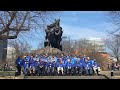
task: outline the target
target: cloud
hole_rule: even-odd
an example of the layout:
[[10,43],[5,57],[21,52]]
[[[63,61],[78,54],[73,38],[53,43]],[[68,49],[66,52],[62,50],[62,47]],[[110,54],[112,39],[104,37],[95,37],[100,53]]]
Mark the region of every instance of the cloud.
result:
[[64,25],[62,26],[64,30],[63,35],[64,36],[70,36],[71,39],[75,39],[86,38],[91,38],[89,37],[98,38],[103,38],[107,35],[105,34],[107,33],[99,31],[89,28],[82,28],[78,26],[79,27],[70,26]]

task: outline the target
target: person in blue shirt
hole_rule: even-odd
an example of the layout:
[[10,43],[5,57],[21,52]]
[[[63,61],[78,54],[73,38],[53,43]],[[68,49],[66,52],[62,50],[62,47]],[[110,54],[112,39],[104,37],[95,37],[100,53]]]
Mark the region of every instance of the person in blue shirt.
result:
[[98,74],[98,65],[96,61],[94,61],[93,66],[93,73],[94,75]]
[[40,66],[39,68],[40,64],[39,60],[35,60],[34,67],[35,65],[35,68],[36,72],[35,70],[36,75],[40,75]]
[[48,58],[44,59],[44,75],[47,75],[48,69],[47,64],[48,66],[49,60],[46,59]]
[[73,56],[71,59],[72,66],[73,64],[74,66],[74,64],[76,60]]
[[28,55],[27,54],[26,58],[29,62],[30,60],[30,56]]
[[30,60],[29,63],[30,61],[30,66],[33,67],[35,63],[35,59],[34,61],[33,56],[31,56]]
[[35,75],[35,62],[32,56],[31,55],[30,62],[30,74]]
[[95,59],[92,59],[88,58],[88,63],[89,61],[91,68],[93,66]]
[[62,59],[62,61],[64,65],[63,69],[64,71],[65,73],[66,71],[66,67],[65,66],[67,63],[67,58],[64,56]]
[[39,64],[40,68],[40,74],[43,75],[45,70],[45,68],[43,60],[40,60],[40,66]]
[[78,67],[79,71],[80,72],[78,72],[81,76],[83,71],[83,66],[84,60],[80,59],[76,59],[76,61],[74,65],[74,69],[76,67]]
[[59,76],[60,73],[60,69],[62,73],[63,76],[63,72],[64,68],[63,70],[64,66],[64,64],[61,59],[57,64],[56,67],[57,65],[57,72]]
[[68,60],[67,58],[67,63],[65,65],[65,74],[69,75],[68,74],[70,75],[72,72],[72,65],[69,58]]
[[54,65],[55,60],[54,63],[51,59],[47,64],[47,72],[49,75],[53,75],[55,67],[55,63]]
[[23,65],[24,69],[24,74],[27,75],[28,75],[30,71],[29,68],[29,61],[27,60],[25,60]]
[[74,64],[74,74],[80,74],[81,70],[81,68],[79,67],[83,67],[79,65],[81,65],[79,61],[78,60],[77,58]]
[[57,75],[57,64],[55,63],[58,63],[54,61],[53,63],[54,69],[54,75]]
[[33,55],[33,60],[36,61],[36,57],[34,56]]
[[79,56],[77,59],[78,59],[78,62],[82,61],[81,60]]
[[52,58],[52,62],[57,62],[57,59],[54,55]]
[[85,73],[85,75],[92,75],[92,68],[90,62],[86,59],[84,63],[83,62],[83,66]]
[[85,62],[86,57],[87,59],[86,55],[85,54],[82,58]]
[[16,66],[18,74],[19,76],[21,73],[21,69],[23,62],[19,56],[16,60]]

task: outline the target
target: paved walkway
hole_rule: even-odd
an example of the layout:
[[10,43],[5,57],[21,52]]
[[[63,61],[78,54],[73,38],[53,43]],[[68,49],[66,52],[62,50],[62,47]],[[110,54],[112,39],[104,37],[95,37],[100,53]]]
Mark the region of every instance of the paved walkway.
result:
[[25,79],[107,79],[103,76],[26,76]]
[[16,76],[3,76],[5,77],[1,76],[0,79],[120,79],[120,71],[112,71],[114,72],[114,76],[112,78],[111,75],[111,71],[101,71],[100,74],[102,75],[98,76],[24,76],[23,74],[20,76],[14,77]]

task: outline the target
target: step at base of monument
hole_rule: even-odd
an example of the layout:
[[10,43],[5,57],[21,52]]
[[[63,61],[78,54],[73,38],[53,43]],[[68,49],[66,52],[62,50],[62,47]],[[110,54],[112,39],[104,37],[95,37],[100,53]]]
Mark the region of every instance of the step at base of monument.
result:
[[24,79],[108,79],[104,76],[25,76]]

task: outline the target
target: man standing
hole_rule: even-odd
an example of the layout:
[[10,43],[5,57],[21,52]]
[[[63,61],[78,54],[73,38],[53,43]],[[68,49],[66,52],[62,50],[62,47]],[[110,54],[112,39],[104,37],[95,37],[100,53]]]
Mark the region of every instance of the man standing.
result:
[[16,66],[18,75],[21,75],[21,73],[22,61],[20,57],[19,56],[16,60]]

